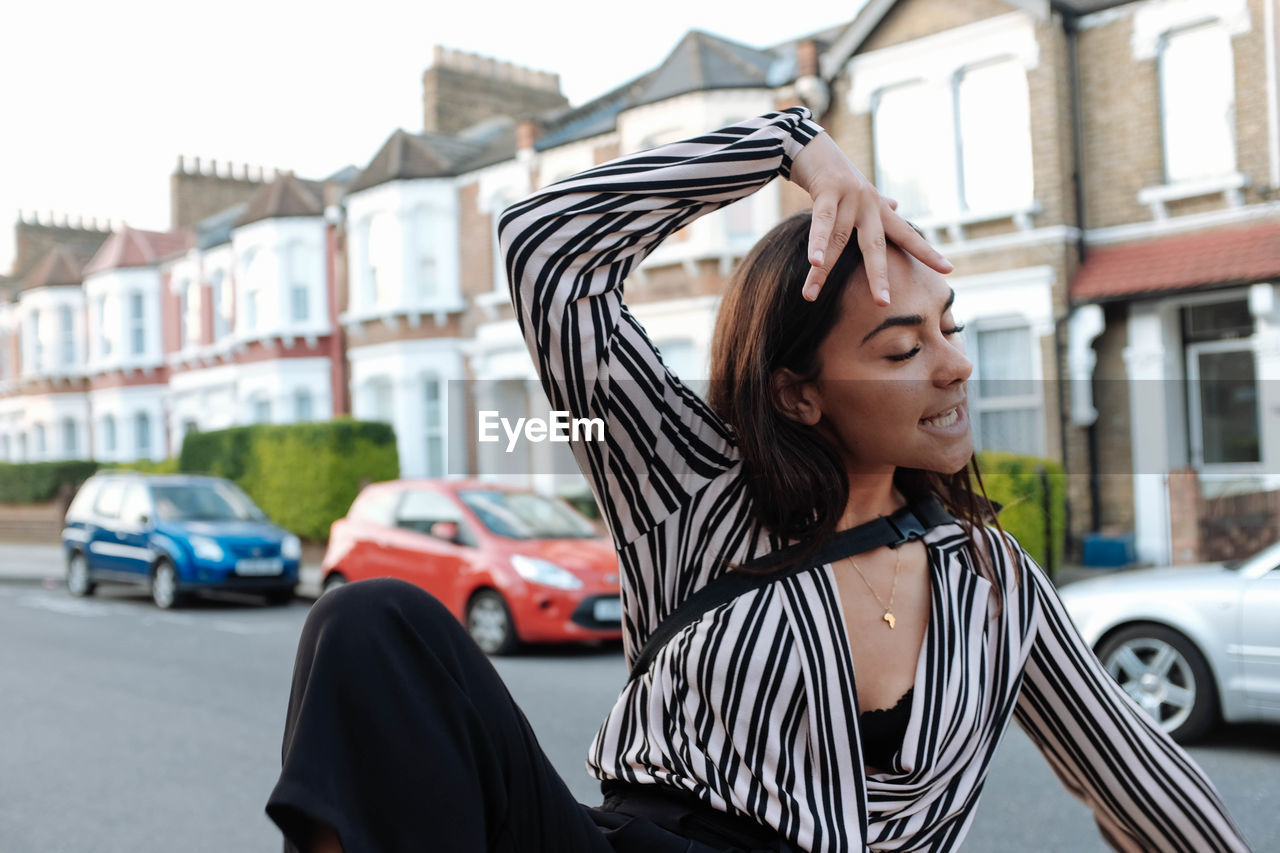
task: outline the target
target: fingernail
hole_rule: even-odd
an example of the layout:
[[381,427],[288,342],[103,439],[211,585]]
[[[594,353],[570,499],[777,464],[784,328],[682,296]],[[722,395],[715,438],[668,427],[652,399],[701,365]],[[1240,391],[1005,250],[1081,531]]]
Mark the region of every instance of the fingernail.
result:
[[814,289],[815,291],[814,285],[808,283],[803,289],[802,294],[805,299],[809,301],[813,301]]
[[824,261],[824,254],[823,250],[816,250],[813,255],[814,260],[817,264],[821,265]]
[[880,290],[880,297],[887,305],[890,300],[890,293],[888,289]]

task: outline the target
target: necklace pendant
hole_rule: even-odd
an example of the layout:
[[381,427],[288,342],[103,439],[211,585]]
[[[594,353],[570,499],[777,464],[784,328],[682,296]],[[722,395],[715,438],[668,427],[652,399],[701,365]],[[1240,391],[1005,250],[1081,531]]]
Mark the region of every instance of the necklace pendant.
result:
[[894,629],[896,625],[896,620],[894,616],[890,611],[886,611],[883,616],[883,621],[887,622],[890,628]]

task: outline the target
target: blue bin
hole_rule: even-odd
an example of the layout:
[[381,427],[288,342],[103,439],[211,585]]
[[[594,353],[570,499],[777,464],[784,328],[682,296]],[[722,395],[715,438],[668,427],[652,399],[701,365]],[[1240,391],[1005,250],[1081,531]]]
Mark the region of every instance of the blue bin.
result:
[[1086,567],[1118,567],[1127,565],[1136,561],[1136,553],[1133,533],[1120,536],[1109,536],[1092,532],[1084,536],[1083,562]]

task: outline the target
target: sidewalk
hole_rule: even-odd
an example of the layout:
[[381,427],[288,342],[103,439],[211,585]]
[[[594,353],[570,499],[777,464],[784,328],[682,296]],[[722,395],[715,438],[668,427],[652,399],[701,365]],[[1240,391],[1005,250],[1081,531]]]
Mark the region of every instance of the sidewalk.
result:
[[[65,563],[61,545],[38,542],[0,542],[0,583],[23,583],[35,585],[62,585],[65,575]],[[314,548],[305,548],[297,597],[313,600],[319,597],[321,590],[320,560],[324,553]],[[1118,570],[1107,568],[1089,568],[1068,563],[1058,569],[1057,585],[1062,586],[1076,581],[1104,576]]]
[[[18,542],[0,542],[0,583],[39,585],[45,587],[62,585],[65,578],[65,561],[61,545],[39,542]],[[296,592],[299,598],[314,600],[319,597],[321,576],[318,559],[304,551],[304,559]]]

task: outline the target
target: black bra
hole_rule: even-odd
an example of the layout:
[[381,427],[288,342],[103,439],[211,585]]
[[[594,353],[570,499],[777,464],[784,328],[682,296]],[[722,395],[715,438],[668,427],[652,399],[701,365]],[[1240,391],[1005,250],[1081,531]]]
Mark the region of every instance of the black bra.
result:
[[914,688],[912,686],[893,707],[886,709],[875,709],[862,712],[859,717],[859,733],[862,746],[864,765],[881,770],[890,770],[894,758],[903,743],[910,719],[912,697]]

